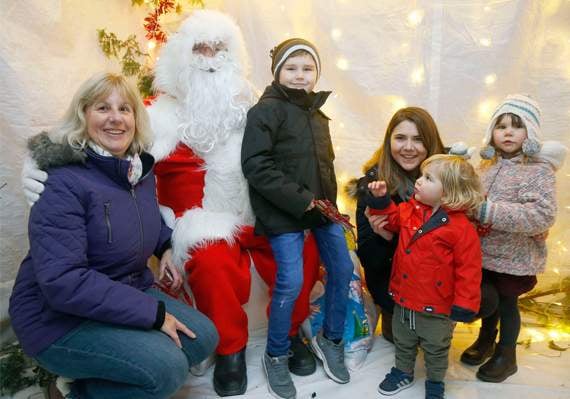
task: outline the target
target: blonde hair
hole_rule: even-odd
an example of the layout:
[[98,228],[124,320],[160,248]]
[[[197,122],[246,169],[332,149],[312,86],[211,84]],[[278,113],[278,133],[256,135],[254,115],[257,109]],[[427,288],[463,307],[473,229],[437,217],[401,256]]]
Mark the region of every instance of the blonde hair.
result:
[[471,215],[476,211],[484,199],[481,182],[473,166],[461,156],[442,154],[431,156],[431,157],[422,162],[421,167],[422,171],[430,165],[438,167],[438,176],[442,184],[443,190],[442,205],[451,210],[462,210]]
[[86,109],[101,100],[107,98],[115,89],[133,107],[135,121],[135,132],[133,141],[127,150],[127,154],[141,153],[150,147],[152,137],[148,115],[138,92],[127,80],[124,76],[110,73],[98,73],[83,83],[76,92],[70,104],[59,125],[49,132],[51,140],[60,143],[67,142],[71,147],[81,150],[85,148],[89,139],[87,132],[87,125],[85,115]]
[[410,121],[415,125],[427,151],[427,157],[444,152],[444,148],[435,122],[429,113],[424,109],[417,107],[407,107],[399,110],[395,113],[388,124],[382,145],[363,166],[364,173],[378,164],[378,178],[385,181],[393,194],[398,191],[399,186],[405,181],[406,177],[413,180],[417,177],[419,170],[409,176],[392,157],[391,152],[391,137],[395,128],[403,121]]

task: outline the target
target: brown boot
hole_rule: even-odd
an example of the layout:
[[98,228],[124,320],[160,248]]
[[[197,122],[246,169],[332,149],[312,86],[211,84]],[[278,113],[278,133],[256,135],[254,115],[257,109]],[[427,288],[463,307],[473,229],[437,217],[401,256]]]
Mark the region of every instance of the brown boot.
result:
[[491,333],[481,328],[477,340],[463,352],[460,358],[461,362],[471,365],[479,365],[492,355],[495,348],[495,340],[498,332],[496,329]]
[[484,364],[480,367],[476,375],[477,378],[483,381],[490,382],[501,382],[517,372],[516,355],[516,347],[511,347],[499,345],[496,345],[495,350],[491,358]]
[[392,330],[392,320],[393,314],[388,312],[382,309],[381,314],[381,322],[382,336],[388,341],[392,343],[394,343],[393,335]]

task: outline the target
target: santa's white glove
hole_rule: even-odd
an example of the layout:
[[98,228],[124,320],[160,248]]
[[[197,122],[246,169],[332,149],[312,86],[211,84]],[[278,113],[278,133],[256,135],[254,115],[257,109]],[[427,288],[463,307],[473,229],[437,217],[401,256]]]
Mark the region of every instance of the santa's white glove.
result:
[[448,153],[451,155],[457,155],[462,157],[467,160],[471,159],[477,148],[473,147],[468,147],[466,143],[459,141],[461,142],[456,142],[452,144],[450,148]]
[[45,187],[43,183],[47,180],[48,174],[44,171],[39,169],[35,160],[27,154],[24,159],[21,177],[22,186],[27,202],[31,206],[38,200]]

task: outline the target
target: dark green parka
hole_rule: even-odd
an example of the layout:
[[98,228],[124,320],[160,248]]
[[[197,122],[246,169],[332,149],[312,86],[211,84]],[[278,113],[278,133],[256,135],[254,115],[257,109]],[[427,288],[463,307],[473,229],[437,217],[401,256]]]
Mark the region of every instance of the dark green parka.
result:
[[273,81],[265,90],[259,101],[248,113],[241,155],[243,173],[248,180],[251,204],[256,217],[255,231],[260,234],[278,234],[303,230],[325,224],[327,220],[315,209],[305,212],[312,199],[327,199],[335,203],[337,191],[336,179],[333,166],[334,154],[328,126],[329,118],[319,110],[331,92],[307,93],[303,90],[287,88]]

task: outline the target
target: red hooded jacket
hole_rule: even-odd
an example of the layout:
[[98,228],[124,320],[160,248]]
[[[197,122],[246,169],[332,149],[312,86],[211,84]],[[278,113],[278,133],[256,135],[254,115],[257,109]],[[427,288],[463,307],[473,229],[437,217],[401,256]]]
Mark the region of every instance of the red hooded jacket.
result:
[[452,211],[440,207],[432,216],[432,208],[413,199],[396,205],[386,197],[371,199],[369,203],[371,215],[388,215],[388,224],[384,227],[388,230],[399,233],[399,241],[394,258],[389,291],[396,303],[413,311],[450,315],[451,307],[455,306],[475,312],[479,312],[480,300],[480,287],[482,272],[482,258],[480,242],[475,228],[462,211]]

